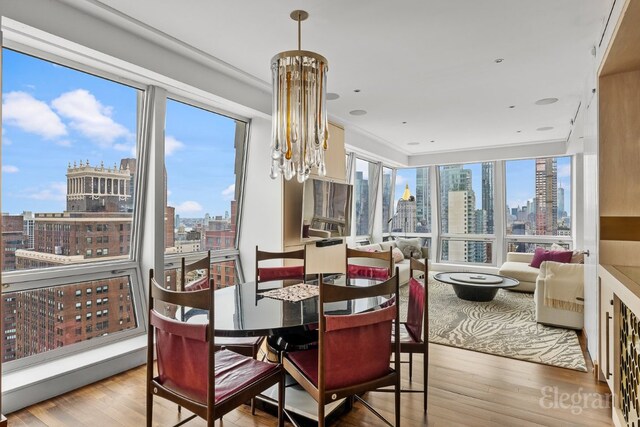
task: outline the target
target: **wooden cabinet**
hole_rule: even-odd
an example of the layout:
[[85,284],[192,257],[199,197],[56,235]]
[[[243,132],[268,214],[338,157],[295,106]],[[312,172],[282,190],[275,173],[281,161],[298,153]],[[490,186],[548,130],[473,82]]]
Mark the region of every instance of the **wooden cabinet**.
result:
[[606,52],[598,76],[598,169],[599,219],[598,266],[599,326],[598,360],[602,378],[606,380],[613,394],[612,416],[615,425],[637,425],[638,398],[640,387],[637,378],[640,356],[637,344],[640,339],[640,253],[640,127],[640,27],[640,0],[626,0]]
[[598,280],[599,306],[599,317],[598,321],[599,339],[599,352],[598,359],[600,362],[600,371],[601,379],[607,382],[610,389],[613,389],[613,380],[614,358],[613,352],[614,348],[614,344],[613,340],[614,332],[613,326],[614,296],[611,286],[606,277],[599,275]]

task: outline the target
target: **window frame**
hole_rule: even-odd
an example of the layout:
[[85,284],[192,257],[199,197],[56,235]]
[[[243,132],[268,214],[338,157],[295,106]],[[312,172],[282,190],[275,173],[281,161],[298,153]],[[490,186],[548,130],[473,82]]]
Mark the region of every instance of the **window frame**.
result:
[[[44,288],[55,287],[116,277],[129,276],[131,295],[134,300],[133,306],[138,326],[131,329],[71,344],[65,347],[49,350],[39,354],[4,362],[3,372],[13,372],[56,359],[80,353],[118,341],[146,333],[146,299],[141,278],[139,262],[133,250],[134,245],[140,244],[137,227],[132,228],[130,235],[133,242],[127,258],[114,260],[97,260],[93,255],[90,262],[71,266],[58,266],[25,270],[17,270],[1,272],[4,293],[31,291]],[[57,65],[69,68],[79,72],[110,81],[115,84],[120,84],[137,90],[136,105],[136,154],[141,153],[141,145],[149,143],[142,140],[139,130],[140,111],[145,107],[141,101],[148,87],[142,84],[57,55],[49,52],[4,39],[0,31],[0,49],[6,49]],[[143,213],[139,210],[141,197],[136,198],[132,222]],[[137,168],[137,174],[131,178],[138,182],[138,176],[144,168]],[[143,194],[144,188],[136,188],[137,194]]]
[[[496,208],[499,199],[497,195],[502,189],[497,189],[497,185],[496,173],[500,160],[495,160],[491,161],[487,161],[456,163],[441,164],[435,165],[436,192],[437,220],[438,239],[437,248],[437,255],[436,259],[438,263],[449,265],[464,265],[493,267],[497,266],[498,260],[498,246],[499,236],[496,232],[496,218],[498,210]],[[493,182],[493,190],[494,234],[468,234],[443,232],[442,227],[441,187],[440,168],[444,166],[455,165],[466,165],[477,164],[481,165],[484,163],[491,163],[493,167],[493,172],[492,176]],[[461,261],[451,261],[442,259],[443,245],[443,241],[469,241],[488,242],[497,250],[492,250],[491,263],[481,263]],[[432,216],[434,210],[432,206]],[[434,241],[432,238],[432,245]]]
[[[239,181],[236,177],[236,184],[240,189],[238,196],[236,211],[236,227],[234,247],[211,252],[211,261],[212,265],[217,262],[234,259],[235,263],[236,273],[240,281],[244,282],[244,277],[240,254],[240,244],[242,229],[242,223],[241,219],[243,213],[246,178],[247,155],[248,149],[249,138],[251,127],[251,120],[246,117],[228,112],[191,98],[189,98],[168,90],[165,99],[165,104],[169,99],[192,107],[201,109],[210,113],[217,114],[236,121],[244,122],[244,131],[242,134],[243,139],[241,147],[235,146],[236,154],[236,163],[242,170],[236,171],[236,175],[240,175]],[[203,257],[207,251],[203,249],[187,253],[178,253],[164,254],[164,270],[180,267],[181,259],[183,256],[188,264]],[[241,159],[238,160],[238,150],[241,149]],[[236,138],[237,136],[237,123],[236,125]],[[236,139],[233,144],[238,144]]]

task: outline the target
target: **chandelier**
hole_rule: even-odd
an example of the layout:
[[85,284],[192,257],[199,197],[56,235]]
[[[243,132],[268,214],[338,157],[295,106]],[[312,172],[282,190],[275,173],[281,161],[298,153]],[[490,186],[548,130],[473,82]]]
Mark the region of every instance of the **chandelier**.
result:
[[275,180],[281,173],[287,181],[296,176],[299,182],[304,182],[309,176],[312,168],[317,168],[318,175],[326,176],[325,152],[329,135],[326,108],[326,76],[328,69],[328,62],[324,57],[314,52],[301,50],[301,21],[308,19],[307,11],[295,10],[289,16],[298,23],[298,49],[279,53],[272,58],[271,63],[273,82],[272,136],[271,153],[272,162],[270,176]]

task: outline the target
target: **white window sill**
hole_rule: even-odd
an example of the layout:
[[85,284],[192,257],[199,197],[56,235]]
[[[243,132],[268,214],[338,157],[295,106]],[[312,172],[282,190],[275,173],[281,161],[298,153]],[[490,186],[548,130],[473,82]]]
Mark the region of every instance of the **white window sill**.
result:
[[45,400],[143,364],[146,360],[147,334],[138,336],[91,349],[83,352],[56,359],[30,367],[3,374],[2,378],[3,392],[3,412],[9,413],[40,401]]

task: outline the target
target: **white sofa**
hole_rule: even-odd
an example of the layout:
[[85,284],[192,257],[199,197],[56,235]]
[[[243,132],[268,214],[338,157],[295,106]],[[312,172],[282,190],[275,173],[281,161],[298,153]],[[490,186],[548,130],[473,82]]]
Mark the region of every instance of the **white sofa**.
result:
[[[410,260],[405,258],[400,262],[394,264],[394,268],[397,266],[399,270],[399,282],[401,287],[409,282]],[[355,249],[362,250],[367,250],[372,249],[378,251],[382,250],[387,251],[391,248],[397,248],[396,241],[388,241],[384,242],[352,247]],[[368,260],[365,262],[360,263],[365,265],[369,264],[376,266],[380,266],[379,260]],[[428,248],[424,247],[421,248],[422,254],[422,258],[428,258]]]
[[520,285],[511,289],[523,292],[534,292],[534,299],[536,306],[536,321],[543,324],[574,329],[583,329],[584,315],[580,312],[556,308],[545,305],[544,300],[545,286],[563,285],[561,283],[575,283],[583,290],[584,276],[584,264],[575,262],[563,264],[553,262],[554,266],[554,275],[548,274],[547,263],[553,263],[549,261],[544,261],[539,269],[529,265],[533,259],[533,253],[508,252],[506,261],[499,270],[499,274],[520,280]]
[[544,261],[540,267],[540,273],[536,282],[536,288],[534,293],[534,297],[536,308],[536,321],[539,323],[573,329],[582,329],[584,324],[584,315],[583,311],[576,311],[567,309],[555,308],[545,304],[545,289],[550,286],[568,287],[573,285],[577,290],[577,296],[583,300],[584,269],[583,264],[569,263],[560,263],[549,261]]
[[511,288],[511,290],[525,292],[534,292],[536,287],[536,283],[540,270],[529,265],[533,259],[533,253],[508,252],[507,255],[506,261],[500,268],[498,274],[501,275],[511,277],[518,280],[520,283],[517,287]]

